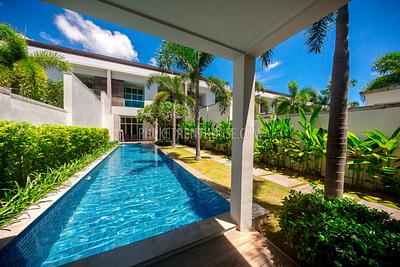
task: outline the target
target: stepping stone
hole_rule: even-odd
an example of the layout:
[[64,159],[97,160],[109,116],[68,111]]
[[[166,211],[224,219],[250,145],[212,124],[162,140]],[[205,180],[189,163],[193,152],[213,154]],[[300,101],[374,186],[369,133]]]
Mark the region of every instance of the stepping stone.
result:
[[279,174],[271,174],[273,175],[262,176],[262,178],[270,181],[285,187],[290,187],[298,185],[303,183],[303,182],[296,179],[290,178],[288,176]]
[[384,211],[390,214],[391,217],[396,219],[399,220],[400,220],[400,211],[396,209],[392,208],[376,203],[370,202],[365,200],[361,200],[357,203],[362,204],[368,206],[368,207]]
[[269,211],[258,204],[257,203],[253,203],[252,206],[252,213],[253,227],[257,228],[261,228],[263,225],[267,223],[268,217],[270,212]]
[[253,175],[256,176],[261,176],[273,174],[271,171],[269,171],[259,168],[255,168],[257,169],[253,169]]
[[219,163],[226,164],[226,163],[230,163],[230,160],[223,158],[217,157],[213,157],[213,160]]
[[294,188],[293,190],[298,191],[304,193],[311,193],[315,191],[311,185],[307,184],[308,185],[304,185],[299,187]]

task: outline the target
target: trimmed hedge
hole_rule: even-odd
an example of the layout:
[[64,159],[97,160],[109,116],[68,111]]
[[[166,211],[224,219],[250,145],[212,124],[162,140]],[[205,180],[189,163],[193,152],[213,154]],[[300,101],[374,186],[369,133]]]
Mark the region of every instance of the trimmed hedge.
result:
[[24,122],[18,123],[7,121],[0,121],[0,184],[1,188],[6,188],[15,187],[15,181],[21,186],[25,185],[27,176],[33,172],[43,172],[50,168],[54,168],[78,158],[83,155],[103,146],[109,142],[109,134],[107,129],[93,128],[89,127],[55,126],[49,125],[35,126],[29,123]]
[[400,221],[390,219],[387,213],[358,204],[349,199],[326,196],[320,191],[309,194],[291,191],[290,195],[284,199],[283,206],[280,212],[280,226],[284,242],[297,253],[299,260],[303,261],[305,265],[316,266],[394,266],[400,262]]

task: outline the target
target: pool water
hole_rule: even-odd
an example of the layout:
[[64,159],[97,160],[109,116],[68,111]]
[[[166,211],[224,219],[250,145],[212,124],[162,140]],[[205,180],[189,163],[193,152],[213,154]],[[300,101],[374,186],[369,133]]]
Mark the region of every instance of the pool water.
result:
[[205,184],[200,181],[152,145],[133,144],[120,146],[87,175],[0,252],[0,265],[5,266],[57,266],[71,262],[166,232],[193,223],[221,214],[229,210],[229,203]]

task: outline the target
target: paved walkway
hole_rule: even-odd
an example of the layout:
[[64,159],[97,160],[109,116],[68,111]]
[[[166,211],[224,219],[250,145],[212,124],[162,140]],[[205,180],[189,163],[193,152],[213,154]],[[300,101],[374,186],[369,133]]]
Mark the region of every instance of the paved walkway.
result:
[[255,231],[241,232],[234,230],[225,233],[204,243],[192,247],[162,259],[149,266],[160,266],[164,267],[173,266],[180,266],[184,267],[189,266],[261,266],[265,267],[270,266],[285,266],[289,267],[298,265],[292,261],[283,252],[278,249],[266,238],[261,234]]
[[[265,179],[280,185],[287,188],[292,187],[299,185],[298,187],[293,188],[293,190],[300,191],[304,193],[310,193],[314,191],[311,185],[307,184],[304,184],[304,182],[294,178],[289,177],[289,176],[273,172],[259,168],[253,168],[253,175],[263,179]],[[370,202],[365,200],[361,200],[357,203],[363,204],[369,207],[388,212],[393,218],[400,220],[400,210],[392,208],[376,203]],[[231,160],[225,157],[204,152],[202,152],[202,156],[213,159],[215,161],[226,165],[231,167]],[[184,146],[179,146],[192,153],[195,153],[195,149],[190,147]],[[352,198],[354,197],[345,195],[345,197]]]

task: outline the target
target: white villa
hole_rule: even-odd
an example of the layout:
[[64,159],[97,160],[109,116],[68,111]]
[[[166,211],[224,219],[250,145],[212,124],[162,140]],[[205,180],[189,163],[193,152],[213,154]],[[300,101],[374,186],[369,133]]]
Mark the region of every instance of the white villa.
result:
[[[38,124],[46,123],[51,124],[101,127],[109,129],[111,139],[119,141],[152,141],[158,138],[153,126],[146,122],[138,121],[136,117],[139,109],[152,102],[152,98],[157,92],[157,86],[146,87],[147,78],[153,74],[162,72],[156,67],[126,60],[34,41],[28,39],[29,45],[28,49],[31,53],[41,50],[55,52],[73,65],[72,73],[64,73],[54,70],[48,70],[48,75],[51,80],[55,81],[63,79],[64,83],[64,109],[59,109],[36,101],[12,94],[5,89],[0,92],[0,98],[4,104],[2,108],[6,112],[1,112],[0,119],[10,119],[16,121],[26,121]],[[200,82],[200,115],[203,119],[217,121],[228,119],[232,121],[232,104],[228,111],[221,115],[213,93],[209,90],[205,82]],[[267,90],[263,92],[256,92],[254,96],[264,98],[271,103],[275,97],[283,94]],[[267,113],[261,105],[258,113]],[[41,115],[46,112],[46,116]]]
[[[64,73],[54,70],[48,70],[49,78],[54,81],[64,79],[64,110],[60,109],[41,103],[12,94],[3,88],[0,95],[0,99],[4,102],[3,108],[5,112],[1,112],[1,119],[11,119],[17,121],[26,121],[38,124],[44,123],[65,125],[101,127],[108,128],[112,140],[136,141],[141,140],[151,141],[156,139],[156,134],[153,126],[148,123],[138,121],[136,117],[139,109],[152,102],[152,98],[157,92],[157,86],[146,87],[147,78],[152,74],[161,73],[159,68],[149,65],[97,54],[29,40],[29,51],[33,52],[41,50],[55,52],[73,65],[72,73]],[[209,91],[206,82],[200,82],[200,95],[202,110],[207,110],[216,106],[214,94]],[[222,116],[217,110],[214,117],[218,118]],[[41,116],[43,112],[48,116]]]

